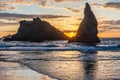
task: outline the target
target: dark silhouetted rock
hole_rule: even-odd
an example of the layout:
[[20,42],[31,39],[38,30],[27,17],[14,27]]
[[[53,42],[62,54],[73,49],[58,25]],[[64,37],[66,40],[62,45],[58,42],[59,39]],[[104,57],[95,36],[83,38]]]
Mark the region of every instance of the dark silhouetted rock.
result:
[[36,42],[48,40],[65,40],[69,38],[65,35],[64,34],[64,33],[58,30],[48,23],[48,22],[40,20],[39,18],[34,18],[33,21],[26,21],[24,20],[20,22],[20,26],[17,33],[14,35],[13,34],[10,38],[6,38],[3,40],[8,41],[32,41]]
[[91,10],[90,6],[87,2],[86,5],[84,12],[84,16],[85,15],[83,20],[80,25],[78,30],[76,36],[70,39],[69,42],[75,42],[90,43],[99,43],[100,41],[98,37],[97,36],[98,32],[97,28],[98,24],[96,18],[94,14]]

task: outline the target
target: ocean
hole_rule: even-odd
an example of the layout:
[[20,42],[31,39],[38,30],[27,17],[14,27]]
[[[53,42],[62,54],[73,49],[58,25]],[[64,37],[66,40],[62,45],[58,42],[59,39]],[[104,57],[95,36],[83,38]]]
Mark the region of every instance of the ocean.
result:
[[0,80],[120,80],[120,38],[101,38],[101,43],[94,45],[87,45],[80,43],[68,43],[68,41],[54,41],[34,42],[29,42],[11,41],[5,42],[1,40],[0,43]]

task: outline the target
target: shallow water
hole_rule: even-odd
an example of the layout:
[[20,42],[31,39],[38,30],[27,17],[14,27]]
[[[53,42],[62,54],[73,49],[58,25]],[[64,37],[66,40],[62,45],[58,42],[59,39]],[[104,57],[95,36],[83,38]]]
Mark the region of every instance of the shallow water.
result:
[[[44,75],[49,76],[48,78],[44,79],[43,80],[49,80],[49,78],[53,79],[64,80],[119,80],[120,78],[120,52],[119,50],[116,50],[112,51],[97,51],[89,52],[71,51],[1,51],[0,54],[0,59],[1,61],[14,62],[20,63],[25,65],[26,66],[32,71],[35,70],[38,75],[41,74],[42,74],[42,77],[40,77],[41,79],[37,79],[40,80],[41,80]],[[32,73],[28,70],[25,70],[28,72],[26,72],[21,69],[19,70],[23,72],[21,73]],[[18,72],[17,71],[15,71],[16,75],[19,76],[21,75],[16,73]],[[19,78],[14,78],[16,79],[11,79],[14,80],[19,80]],[[14,70],[16,68],[9,68]],[[4,71],[6,69],[3,69],[3,73]],[[11,80],[10,78],[7,80]],[[31,78],[31,80],[35,80],[33,79]],[[37,76],[34,77],[37,78]],[[1,74],[0,76],[2,76]]]

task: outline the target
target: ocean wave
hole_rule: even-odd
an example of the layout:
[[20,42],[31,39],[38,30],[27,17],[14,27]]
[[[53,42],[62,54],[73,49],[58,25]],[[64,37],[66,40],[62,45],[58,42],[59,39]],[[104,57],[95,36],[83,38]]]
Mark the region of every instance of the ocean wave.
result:
[[[80,51],[87,52],[98,51],[113,50],[120,50],[120,48],[119,44],[108,44],[102,43],[104,42],[108,43],[104,39],[101,43],[95,46],[89,46],[91,45],[87,46],[89,45],[83,45],[79,43],[69,43],[66,41],[53,41],[37,42],[38,43],[34,42],[30,43],[32,42],[25,42],[15,41],[5,42],[1,41],[0,44],[0,50],[6,50],[21,51],[37,51],[35,50],[40,51],[68,51],[66,50],[71,51],[77,51],[75,50]],[[109,42],[111,41],[109,40],[108,40]],[[112,42],[113,43],[113,39]],[[119,43],[119,40],[118,41]]]
[[19,46],[0,46],[0,50],[12,50],[19,51],[17,50],[24,51],[29,51],[27,50],[32,51],[36,51],[34,50],[43,51],[65,51],[70,50],[68,51],[73,51],[78,50],[76,51],[81,51],[85,52],[86,50],[86,52],[90,51],[88,52],[93,51],[99,51],[112,50],[120,50],[120,47],[118,46],[107,45],[106,47],[106,45],[100,46],[79,46],[75,45],[77,46],[71,46],[67,47],[65,46],[59,47],[52,45],[54,46],[50,45],[52,46],[43,47],[39,46],[21,46],[23,47]]

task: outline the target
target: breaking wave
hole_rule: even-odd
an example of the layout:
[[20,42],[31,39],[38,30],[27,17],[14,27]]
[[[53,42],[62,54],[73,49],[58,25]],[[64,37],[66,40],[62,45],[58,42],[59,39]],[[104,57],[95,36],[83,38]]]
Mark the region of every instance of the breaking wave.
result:
[[84,52],[89,51],[97,51],[112,50],[120,50],[120,44],[119,46],[120,40],[120,39],[113,39],[115,40],[111,39],[107,39],[109,40],[102,39],[102,42],[99,44],[95,46],[89,46],[91,45],[87,46],[89,45],[83,45],[79,43],[69,43],[66,41],[53,41],[37,42],[38,43],[34,42],[30,43],[32,42],[25,42],[13,41],[7,42],[1,41],[0,44],[0,50],[11,50],[20,51],[18,50],[23,51],[32,51],[36,50],[40,51],[44,50],[42,51],[68,51],[66,50],[72,51],[76,51],[74,50],[81,51],[86,51]]

